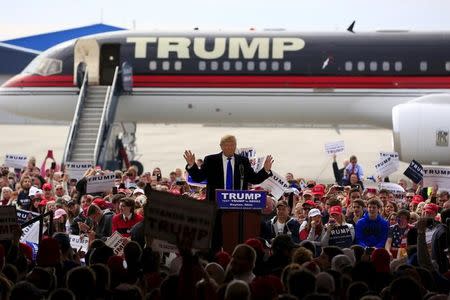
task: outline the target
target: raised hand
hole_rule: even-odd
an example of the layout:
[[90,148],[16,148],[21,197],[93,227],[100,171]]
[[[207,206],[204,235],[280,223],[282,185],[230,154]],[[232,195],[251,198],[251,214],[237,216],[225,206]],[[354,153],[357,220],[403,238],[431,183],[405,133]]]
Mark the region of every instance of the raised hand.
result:
[[195,164],[196,160],[195,158],[195,154],[193,154],[190,150],[186,150],[184,153],[183,157],[184,157],[189,167],[191,167]]
[[266,172],[270,172],[272,167],[272,165],[274,161],[272,156],[271,155],[267,155],[264,164],[264,168]]

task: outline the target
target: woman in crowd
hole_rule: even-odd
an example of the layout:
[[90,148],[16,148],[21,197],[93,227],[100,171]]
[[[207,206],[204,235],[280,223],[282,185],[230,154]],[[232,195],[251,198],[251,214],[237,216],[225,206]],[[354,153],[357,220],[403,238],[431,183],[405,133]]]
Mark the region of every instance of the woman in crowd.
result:
[[406,210],[400,210],[397,214],[397,224],[390,226],[388,234],[388,238],[386,242],[385,249],[390,253],[391,257],[396,258],[398,257],[398,252],[400,248],[406,249],[406,239],[408,231],[414,226],[409,224],[410,220],[410,212]]
[[392,201],[388,201],[384,207],[382,215],[383,217],[384,218],[388,220],[389,215],[394,212],[397,212],[398,208],[396,203]]
[[314,208],[309,211],[307,220],[303,222],[302,227],[304,228],[300,228],[299,236],[300,241],[307,240],[320,244],[322,237],[324,233],[322,221],[322,216],[320,210],[316,208]]
[[344,217],[342,213],[342,207],[338,206],[332,206],[329,211],[330,215],[328,222],[325,226],[325,233],[322,237],[321,241],[322,247],[327,246],[336,246],[340,248],[349,248],[353,243],[355,235],[355,231],[353,225],[346,222]]

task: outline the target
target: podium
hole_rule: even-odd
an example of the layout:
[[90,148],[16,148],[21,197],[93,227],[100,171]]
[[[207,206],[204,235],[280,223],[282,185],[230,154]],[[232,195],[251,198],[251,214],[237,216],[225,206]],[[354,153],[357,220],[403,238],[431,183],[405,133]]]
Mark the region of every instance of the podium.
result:
[[218,190],[216,196],[219,208],[222,210],[221,218],[223,250],[231,254],[237,244],[243,243],[250,238],[255,238],[260,236],[261,216],[261,209],[265,207],[266,203],[266,193],[262,191]]

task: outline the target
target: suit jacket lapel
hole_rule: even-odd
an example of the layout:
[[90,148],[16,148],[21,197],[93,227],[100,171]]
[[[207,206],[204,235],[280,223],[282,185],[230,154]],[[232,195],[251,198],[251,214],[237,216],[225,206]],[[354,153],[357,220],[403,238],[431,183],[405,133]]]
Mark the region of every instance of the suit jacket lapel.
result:
[[240,173],[239,166],[242,162],[241,163],[241,159],[239,155],[235,154],[234,157],[235,158],[234,161],[234,188],[235,190],[239,190],[240,188]]
[[223,189],[225,188],[224,183],[225,178],[224,177],[223,161],[222,156],[222,152],[217,155],[217,157],[218,161],[216,162],[220,165],[219,166],[218,170],[220,170],[218,176],[219,181],[220,185],[222,188]]

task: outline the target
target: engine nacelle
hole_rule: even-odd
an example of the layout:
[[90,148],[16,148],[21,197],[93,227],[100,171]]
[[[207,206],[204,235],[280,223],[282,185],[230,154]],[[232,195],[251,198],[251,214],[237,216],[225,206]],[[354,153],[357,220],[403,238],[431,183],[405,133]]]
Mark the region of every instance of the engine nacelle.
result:
[[422,164],[429,164],[450,165],[450,152],[449,141],[450,119],[450,94],[438,94],[425,96],[409,102],[395,106],[392,111],[394,148],[399,154],[401,161],[409,162],[414,159]]

